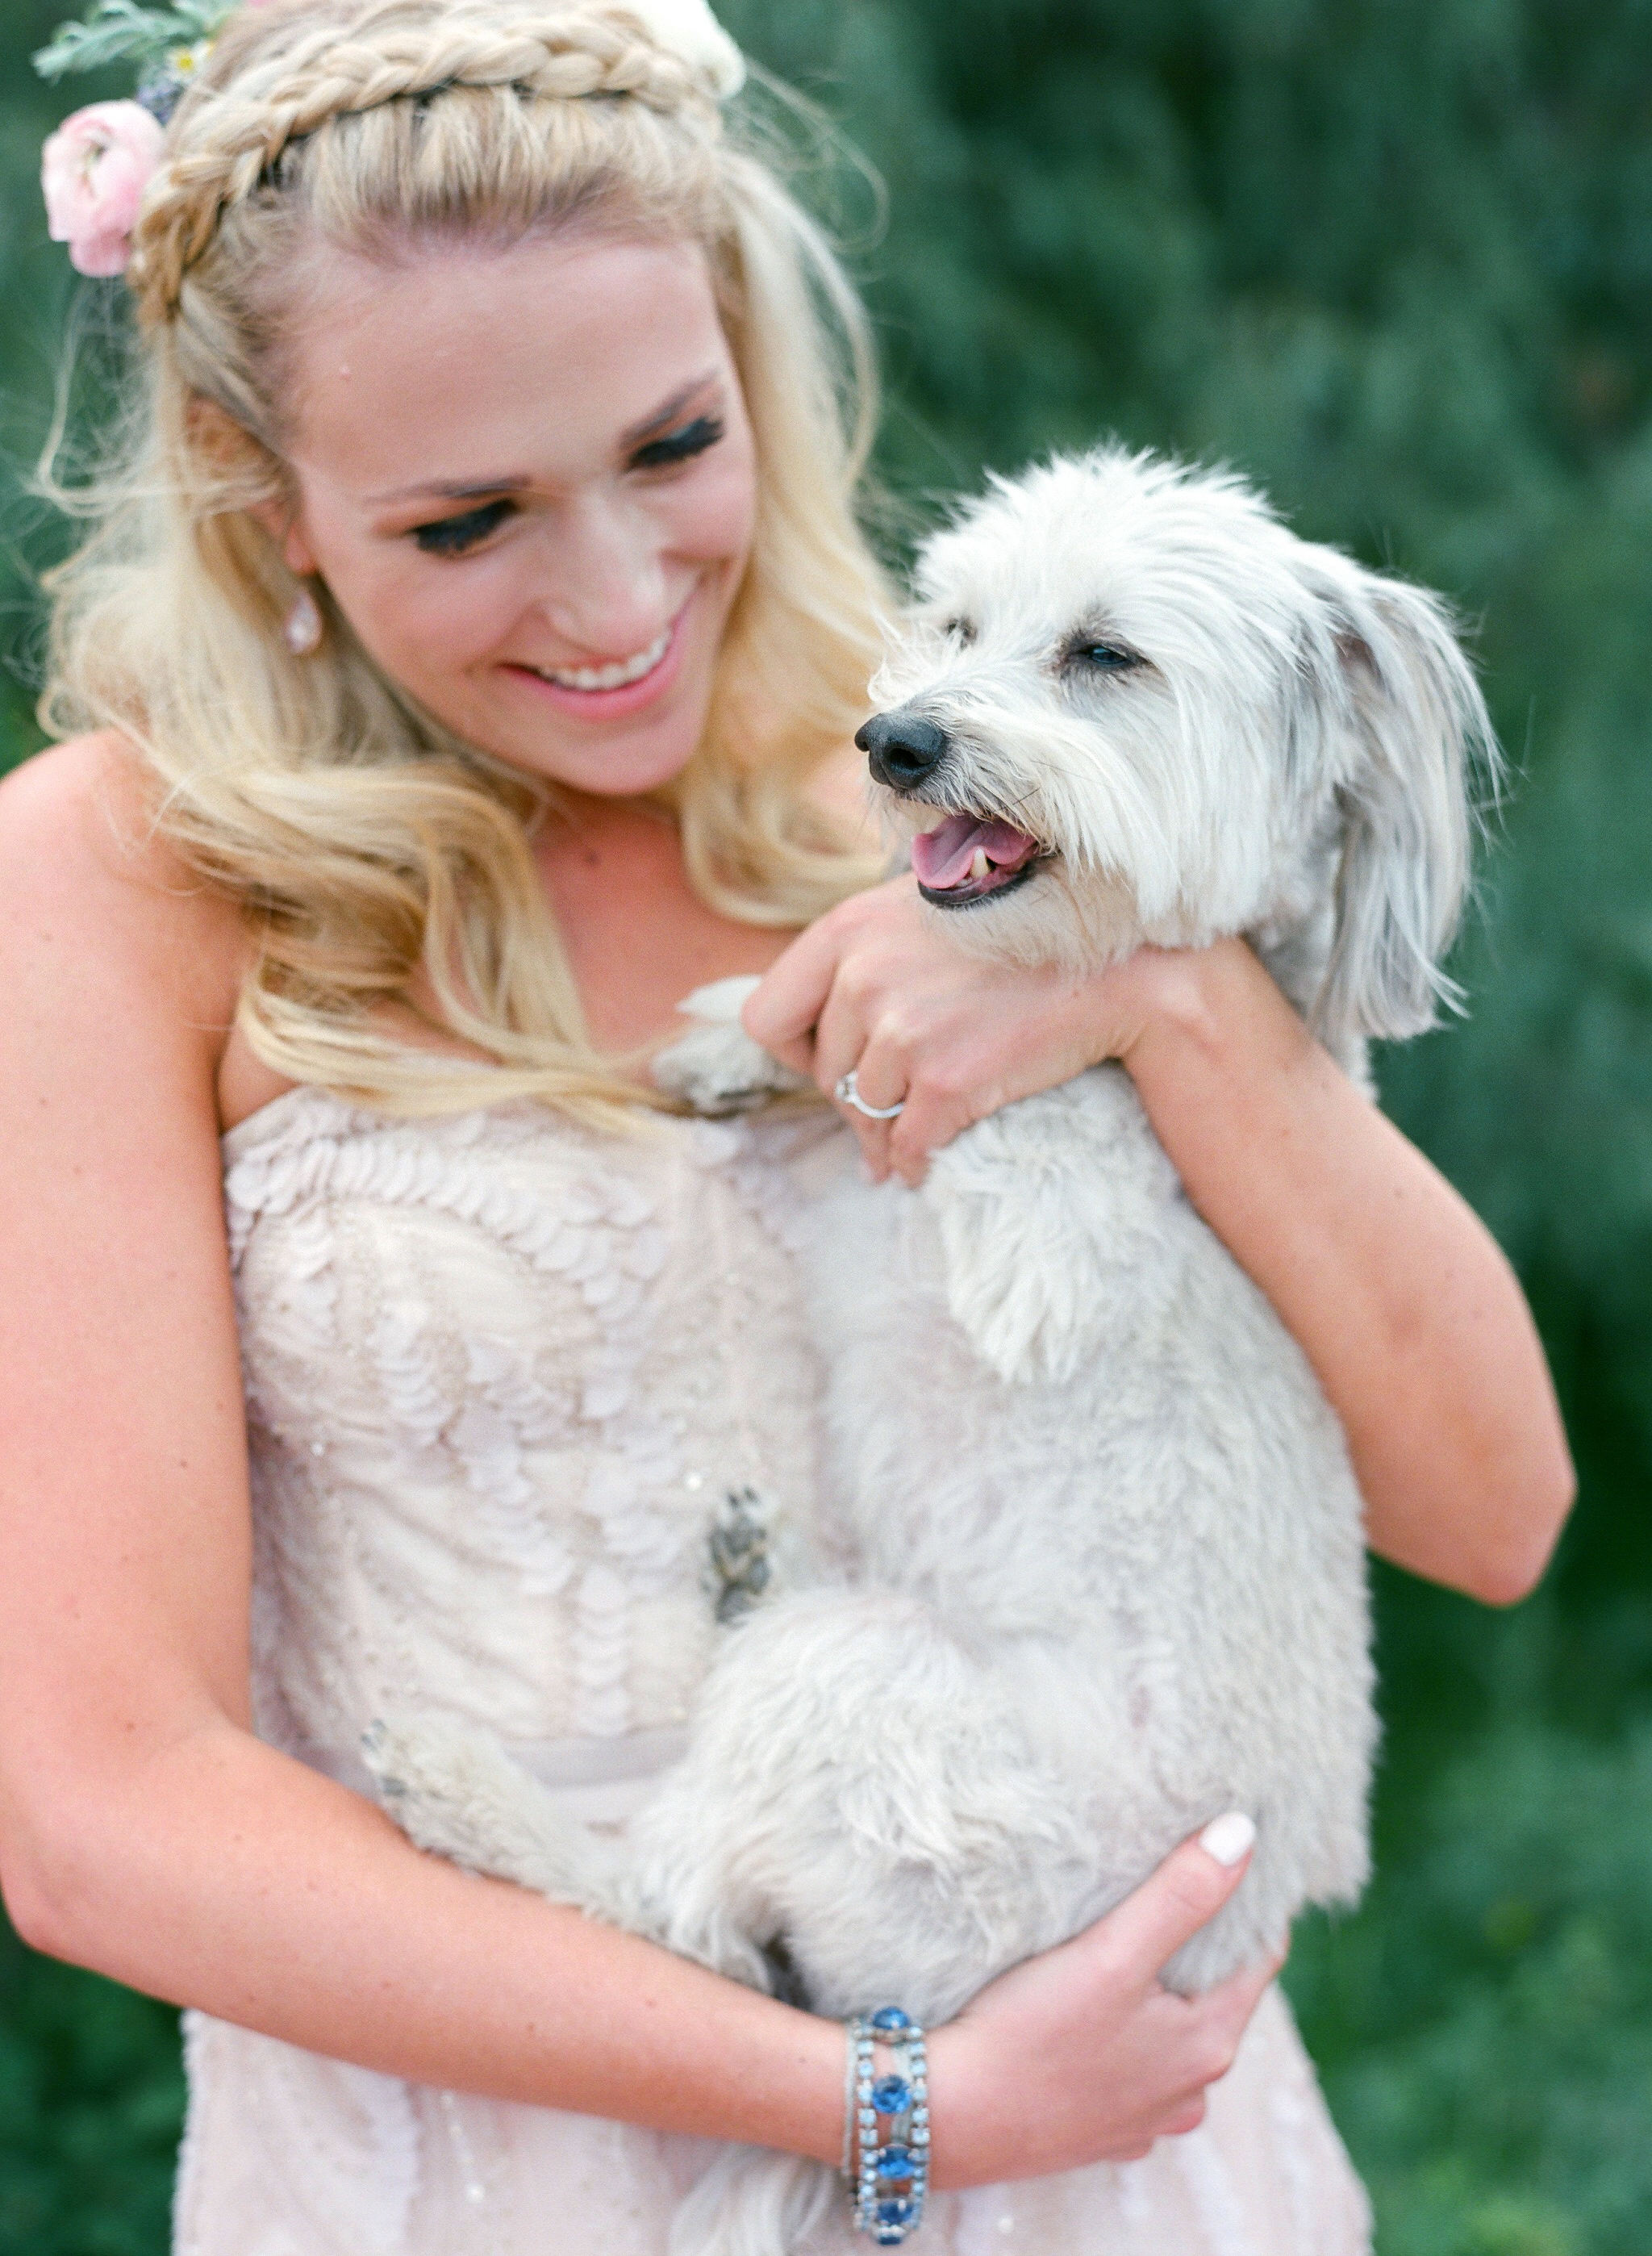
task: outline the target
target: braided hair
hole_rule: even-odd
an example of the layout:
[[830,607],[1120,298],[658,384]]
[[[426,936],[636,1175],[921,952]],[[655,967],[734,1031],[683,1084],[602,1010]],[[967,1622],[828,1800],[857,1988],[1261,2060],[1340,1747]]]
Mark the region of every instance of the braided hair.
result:
[[[538,800],[524,776],[452,736],[382,674],[322,590],[325,647],[296,659],[280,630],[299,590],[264,520],[292,491],[285,464],[293,342],[329,252],[390,262],[421,243],[498,247],[570,223],[702,248],[757,447],[758,514],[751,556],[725,633],[703,742],[672,790],[690,880],[723,913],[777,927],[803,922],[876,874],[812,804],[803,786],[862,717],[884,589],[854,516],[874,391],[864,317],[827,244],[755,145],[728,127],[715,70],[661,43],[647,26],[658,1],[261,0],[233,18],[175,112],[134,230],[129,270],[142,343],[137,441],[111,477],[75,502],[94,535],[56,577],[52,675],[41,712],[53,733],[114,726],[138,748],[156,779],[159,824],[188,863],[243,904],[258,941],[238,1020],[255,1050],[278,1072],[397,1111],[454,1110],[523,1093],[602,1119],[636,1095],[594,1051],[525,838]],[[490,1061],[471,1070],[398,1047],[378,1030],[422,970],[454,1033]]]
[[[146,321],[159,321],[177,308],[186,275],[212,243],[223,214],[264,189],[294,187],[301,167],[282,160],[313,136],[391,105],[405,105],[395,125],[410,142],[428,132],[440,99],[459,88],[488,89],[500,114],[537,103],[625,96],[665,116],[691,119],[707,138],[716,134],[718,106],[701,73],[647,37],[636,18],[598,6],[502,8],[477,0],[433,6],[417,0],[376,0],[341,28],[337,8],[281,7],[243,13],[180,107],[169,136],[169,155],[150,187],[135,234],[129,278]],[[441,178],[440,160],[426,152],[421,169],[432,180]]]

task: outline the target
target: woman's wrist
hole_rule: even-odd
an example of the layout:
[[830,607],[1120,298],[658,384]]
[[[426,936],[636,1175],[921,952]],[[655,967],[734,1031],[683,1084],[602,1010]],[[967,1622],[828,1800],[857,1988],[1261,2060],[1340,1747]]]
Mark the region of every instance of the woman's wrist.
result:
[[[1290,1069],[1317,1054],[1317,1047],[1302,1020],[1247,943],[1230,938],[1200,949],[1142,949],[1108,976],[1123,982],[1128,998],[1127,1032],[1112,1051],[1129,1071],[1150,1113],[1155,1097],[1190,1077],[1227,1079],[1261,1068]],[[1110,1015],[1116,1024],[1119,1005],[1114,999]]]
[[845,2034],[843,2024],[743,1990],[736,2012],[750,2014],[744,2034],[729,2032],[732,2041],[722,2055],[742,2061],[738,2082],[744,2093],[758,2096],[757,2109],[743,2103],[741,2119],[711,2133],[803,2155],[837,2168],[840,2164],[844,2128]]

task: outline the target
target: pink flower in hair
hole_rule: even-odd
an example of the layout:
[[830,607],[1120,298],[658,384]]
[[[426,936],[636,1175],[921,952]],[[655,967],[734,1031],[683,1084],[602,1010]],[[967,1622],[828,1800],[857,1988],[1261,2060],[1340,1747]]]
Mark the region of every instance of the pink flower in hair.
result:
[[165,135],[156,119],[134,101],[116,101],[94,104],[72,114],[46,143],[42,152],[42,182],[52,240],[67,243],[71,264],[84,275],[103,277],[122,273],[128,261],[130,235],[145,187],[160,159]]

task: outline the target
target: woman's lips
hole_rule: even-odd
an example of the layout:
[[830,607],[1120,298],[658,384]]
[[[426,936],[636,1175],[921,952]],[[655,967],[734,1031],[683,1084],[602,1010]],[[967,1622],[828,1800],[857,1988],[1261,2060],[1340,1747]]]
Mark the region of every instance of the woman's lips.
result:
[[[502,670],[562,711],[592,722],[623,718],[642,709],[669,690],[679,673],[686,640],[685,624],[695,604],[692,594],[671,624],[663,656],[646,672],[632,680],[610,688],[581,688],[552,680],[534,667],[508,661]],[[562,673],[602,670],[569,667],[556,669]]]

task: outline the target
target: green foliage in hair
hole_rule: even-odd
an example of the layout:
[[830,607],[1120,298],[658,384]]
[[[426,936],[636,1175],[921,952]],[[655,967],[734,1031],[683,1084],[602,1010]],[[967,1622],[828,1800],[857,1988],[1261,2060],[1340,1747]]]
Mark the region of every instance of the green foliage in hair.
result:
[[72,73],[96,70],[123,60],[136,62],[141,78],[165,68],[214,37],[235,9],[224,0],[179,0],[169,9],[144,8],[130,0],[99,0],[88,17],[60,25],[47,45],[32,54],[33,66],[40,75],[53,81]]

